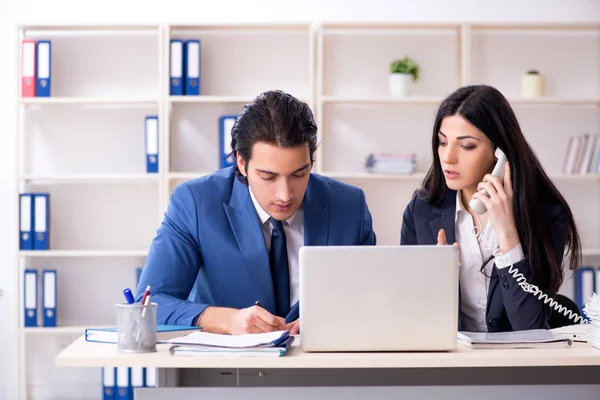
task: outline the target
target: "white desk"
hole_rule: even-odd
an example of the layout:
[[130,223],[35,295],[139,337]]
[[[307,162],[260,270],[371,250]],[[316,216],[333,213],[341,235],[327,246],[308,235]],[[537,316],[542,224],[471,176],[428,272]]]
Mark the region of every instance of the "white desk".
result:
[[223,357],[173,357],[168,350],[170,345],[158,345],[157,353],[139,354],[125,354],[116,352],[116,345],[109,344],[87,343],[82,336],[56,357],[56,365],[74,367],[131,366],[156,367],[158,372],[158,386],[170,388],[189,387],[220,387],[329,386],[478,385],[521,385],[600,384],[600,351],[584,343],[576,343],[570,348],[559,349],[491,350],[475,350],[459,345],[454,352],[350,353],[304,353],[297,340],[286,356],[277,358]]

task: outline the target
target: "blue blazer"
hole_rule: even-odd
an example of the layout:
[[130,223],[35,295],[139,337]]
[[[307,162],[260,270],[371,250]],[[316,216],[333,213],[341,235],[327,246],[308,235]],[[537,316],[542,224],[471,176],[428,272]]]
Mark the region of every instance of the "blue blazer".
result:
[[[191,326],[208,305],[241,309],[260,301],[271,313],[275,313],[275,300],[267,250],[259,219],[247,187],[235,177],[234,168],[230,167],[201,178],[181,184],[172,193],[168,209],[152,243],[141,275],[136,298],[140,300],[147,285],[151,286],[152,301],[158,304],[157,323]],[[372,228],[372,220],[362,189],[311,173],[303,200],[304,218],[304,245],[309,246],[336,245],[376,245],[376,236]],[[290,310],[288,321],[298,318],[298,304]]]
[[[550,307],[532,295],[523,291],[514,277],[508,272],[510,267],[499,269],[494,265],[489,285],[486,314],[487,327],[489,332],[496,332],[542,328],[547,330],[551,311]],[[449,190],[442,203],[438,206],[428,204],[416,193],[404,211],[401,232],[401,245],[437,245],[437,235],[440,229],[444,228],[448,243],[455,243],[455,233],[456,191]],[[554,249],[562,259],[566,242],[567,226],[567,220],[559,203],[542,205],[543,209],[542,213],[548,217],[539,222],[548,224],[547,230],[551,233],[551,242]],[[531,273],[528,258],[512,265],[531,282]],[[459,311],[459,331],[462,329]],[[523,248],[524,252],[527,258],[527,249]]]

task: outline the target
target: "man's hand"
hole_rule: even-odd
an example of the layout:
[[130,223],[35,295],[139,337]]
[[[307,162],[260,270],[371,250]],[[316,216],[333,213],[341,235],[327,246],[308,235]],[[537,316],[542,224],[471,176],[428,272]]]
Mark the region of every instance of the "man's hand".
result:
[[255,305],[241,310],[239,310],[234,316],[230,327],[231,334],[258,333],[277,331],[281,330],[285,330],[285,321],[283,318],[275,316],[270,313],[265,309]]
[[285,330],[289,330],[291,335],[295,335],[299,333],[300,326],[299,321],[299,319],[296,319],[296,320],[286,325]]
[[263,308],[256,306],[251,307],[239,310],[231,308],[217,307],[208,307],[202,314],[198,321],[198,325],[201,326],[203,331],[214,333],[222,333],[236,335],[250,333],[259,333],[285,330],[285,319],[273,315]]

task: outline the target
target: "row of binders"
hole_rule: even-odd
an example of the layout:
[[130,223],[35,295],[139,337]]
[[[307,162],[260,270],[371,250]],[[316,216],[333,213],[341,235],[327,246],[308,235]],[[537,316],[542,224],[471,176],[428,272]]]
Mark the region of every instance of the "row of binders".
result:
[[[38,275],[38,271],[34,269],[25,269],[24,274],[24,327],[36,327],[40,326],[49,327],[56,327],[57,281],[57,273],[55,269],[43,269],[41,275],[41,305],[38,293],[40,293]],[[38,309],[43,310],[42,322],[41,326],[38,322]]]
[[365,168],[369,173],[390,174],[410,174],[414,173],[416,165],[416,154],[384,154],[369,154],[365,163]]
[[172,39],[170,42],[170,95],[200,95],[200,53],[201,49],[199,40],[190,40]]
[[[157,116],[147,116],[145,123],[146,162],[147,173],[159,173],[159,168],[158,164],[159,156],[159,128]],[[237,118],[237,115],[224,115],[219,118],[220,153],[220,168],[224,168],[232,166],[234,162],[231,152],[231,132]]]
[[20,250],[49,250],[49,207],[50,197],[48,193],[20,193],[19,211],[20,221]]
[[[41,289],[37,269],[26,269],[24,272],[24,284],[23,289],[24,305],[24,327],[57,327],[57,273],[56,269],[44,269],[41,273]],[[139,282],[142,270],[142,267],[136,267],[136,282]],[[38,321],[39,310],[42,310],[43,313],[41,326]],[[41,294],[41,305],[40,302],[40,292]]]
[[48,40],[40,40],[26,39],[22,41],[21,68],[21,84],[22,82],[21,93],[22,97],[49,97],[51,93],[51,42]]
[[143,387],[156,387],[156,368],[130,367],[104,367],[102,370],[102,400],[134,400],[134,388]]
[[579,174],[600,173],[600,136],[587,133],[579,136],[572,136],[569,140],[564,162],[563,171],[566,174]]
[[574,301],[582,312],[587,303],[589,303],[594,293],[600,293],[600,269],[593,266],[581,266],[574,272],[575,290]]

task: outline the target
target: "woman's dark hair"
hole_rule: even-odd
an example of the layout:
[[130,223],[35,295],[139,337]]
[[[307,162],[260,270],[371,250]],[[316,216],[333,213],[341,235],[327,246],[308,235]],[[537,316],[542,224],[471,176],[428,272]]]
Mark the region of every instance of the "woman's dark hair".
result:
[[317,144],[317,128],[312,111],[308,105],[291,95],[278,90],[264,92],[256,97],[252,103],[245,105],[238,117],[232,129],[232,138],[231,145],[236,175],[241,182],[247,183],[247,179],[242,175],[237,166],[236,160],[238,152],[247,164],[251,158],[253,145],[258,142],[264,142],[286,148],[308,145],[311,163],[314,164],[314,155]]
[[574,269],[579,265],[581,254],[580,240],[571,210],[564,198],[544,171],[539,160],[525,138],[518,123],[517,119],[508,101],[496,88],[483,85],[472,85],[459,88],[441,103],[434,122],[432,142],[433,162],[425,178],[418,195],[430,204],[439,205],[450,191],[445,181],[438,153],[439,140],[438,135],[443,118],[459,114],[488,137],[494,146],[500,148],[506,155],[510,165],[513,190],[513,206],[515,222],[525,255],[528,259],[532,274],[533,283],[551,296],[555,295],[564,279],[562,265],[563,253],[555,252],[551,238],[551,228],[547,222],[549,216],[543,214],[544,209],[543,204],[558,204],[562,207],[561,218],[566,224],[566,256],[569,260],[569,268]]

